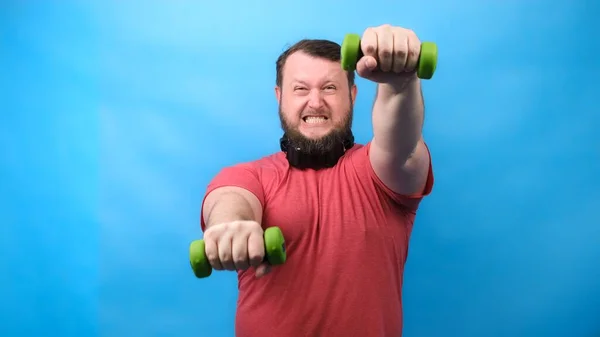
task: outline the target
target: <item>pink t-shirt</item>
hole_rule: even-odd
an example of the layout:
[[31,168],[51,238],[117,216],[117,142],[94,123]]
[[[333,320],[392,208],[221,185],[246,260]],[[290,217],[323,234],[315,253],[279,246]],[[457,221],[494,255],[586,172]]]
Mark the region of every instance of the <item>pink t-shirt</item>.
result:
[[[422,193],[411,196],[398,195],[386,187],[374,173],[368,157],[370,143],[364,146],[356,145],[343,156],[335,167],[329,169],[301,171],[290,167],[283,152],[279,152],[255,161],[224,168],[209,184],[207,194],[216,188],[224,186],[236,186],[244,188],[256,195],[263,206],[263,228],[279,226],[285,235],[288,258],[284,265],[274,267],[271,273],[260,279],[255,278],[253,269],[238,273],[239,295],[235,325],[236,337],[303,337],[335,337],[339,336],[382,337],[402,336],[402,296],[403,272],[407,256],[409,239],[418,206],[423,197],[431,192],[433,184],[433,173],[430,165],[427,183]],[[203,220],[200,225],[205,229]]]

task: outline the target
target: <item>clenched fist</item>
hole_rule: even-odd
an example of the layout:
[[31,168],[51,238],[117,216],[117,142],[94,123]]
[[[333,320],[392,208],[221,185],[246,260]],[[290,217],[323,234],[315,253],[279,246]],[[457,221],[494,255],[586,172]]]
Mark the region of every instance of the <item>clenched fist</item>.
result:
[[205,248],[206,256],[213,269],[218,270],[246,270],[251,267],[256,267],[256,277],[261,277],[267,274],[270,270],[269,265],[264,260],[265,255],[264,232],[260,224],[254,221],[233,221],[210,226],[204,233]]
[[407,80],[416,79],[416,69],[419,61],[421,42],[415,33],[411,30],[386,24],[376,27],[367,28],[363,34],[361,41],[361,48],[364,55],[358,62],[356,68],[358,75],[362,77],[373,81],[379,83],[402,86]]

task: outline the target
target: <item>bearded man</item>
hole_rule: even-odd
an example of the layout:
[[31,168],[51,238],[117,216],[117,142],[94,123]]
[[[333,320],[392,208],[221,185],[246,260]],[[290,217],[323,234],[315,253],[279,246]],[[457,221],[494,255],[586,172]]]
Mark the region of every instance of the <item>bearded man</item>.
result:
[[[361,47],[364,56],[357,61],[356,74],[378,84],[372,111],[373,137],[366,145],[355,144],[351,128],[357,90],[353,71],[344,71],[340,64],[340,44],[326,40],[302,40],[283,52],[276,62],[276,95],[283,134],[280,140],[281,151],[259,159],[224,168],[211,180],[202,204],[201,226],[203,230],[207,257],[213,269],[238,271],[239,295],[235,323],[236,337],[297,337],[301,336],[322,337],[397,337],[402,335],[402,290],[404,266],[407,258],[409,239],[419,204],[432,190],[433,178],[430,154],[422,136],[424,105],[420,81],[416,74],[421,43],[413,31],[400,27],[383,25],[366,29],[362,36]],[[277,225],[285,235],[288,258],[284,265],[273,267],[264,262],[265,251],[263,237],[264,229]]]

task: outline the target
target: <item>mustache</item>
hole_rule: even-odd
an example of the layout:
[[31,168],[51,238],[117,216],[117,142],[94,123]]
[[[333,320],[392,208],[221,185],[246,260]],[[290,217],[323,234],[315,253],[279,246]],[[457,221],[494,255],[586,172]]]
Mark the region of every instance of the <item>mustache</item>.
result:
[[303,118],[309,116],[324,116],[328,118],[331,118],[331,111],[327,109],[317,109],[319,110],[309,109],[311,110],[306,110],[301,112],[300,117]]

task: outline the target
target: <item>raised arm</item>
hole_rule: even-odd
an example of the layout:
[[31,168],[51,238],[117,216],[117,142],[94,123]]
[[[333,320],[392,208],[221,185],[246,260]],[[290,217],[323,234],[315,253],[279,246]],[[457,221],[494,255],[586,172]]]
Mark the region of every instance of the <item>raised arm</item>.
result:
[[422,136],[422,130],[424,118],[424,107],[420,81],[415,72],[419,57],[420,42],[412,31],[403,28],[384,25],[366,30],[361,41],[361,48],[364,54],[357,64],[357,71],[360,76],[378,83],[377,93],[372,112],[373,130],[374,135],[369,154],[374,171],[384,184],[396,193],[403,195],[418,195],[423,192],[429,173],[430,157]]
[[418,78],[407,85],[406,92],[396,93],[392,91],[383,84],[379,85],[378,91],[372,114],[374,136],[372,142],[370,152],[370,158],[374,171],[385,184],[396,193],[404,195],[415,195],[423,191],[429,173],[430,157],[422,136],[423,112],[423,105]]

